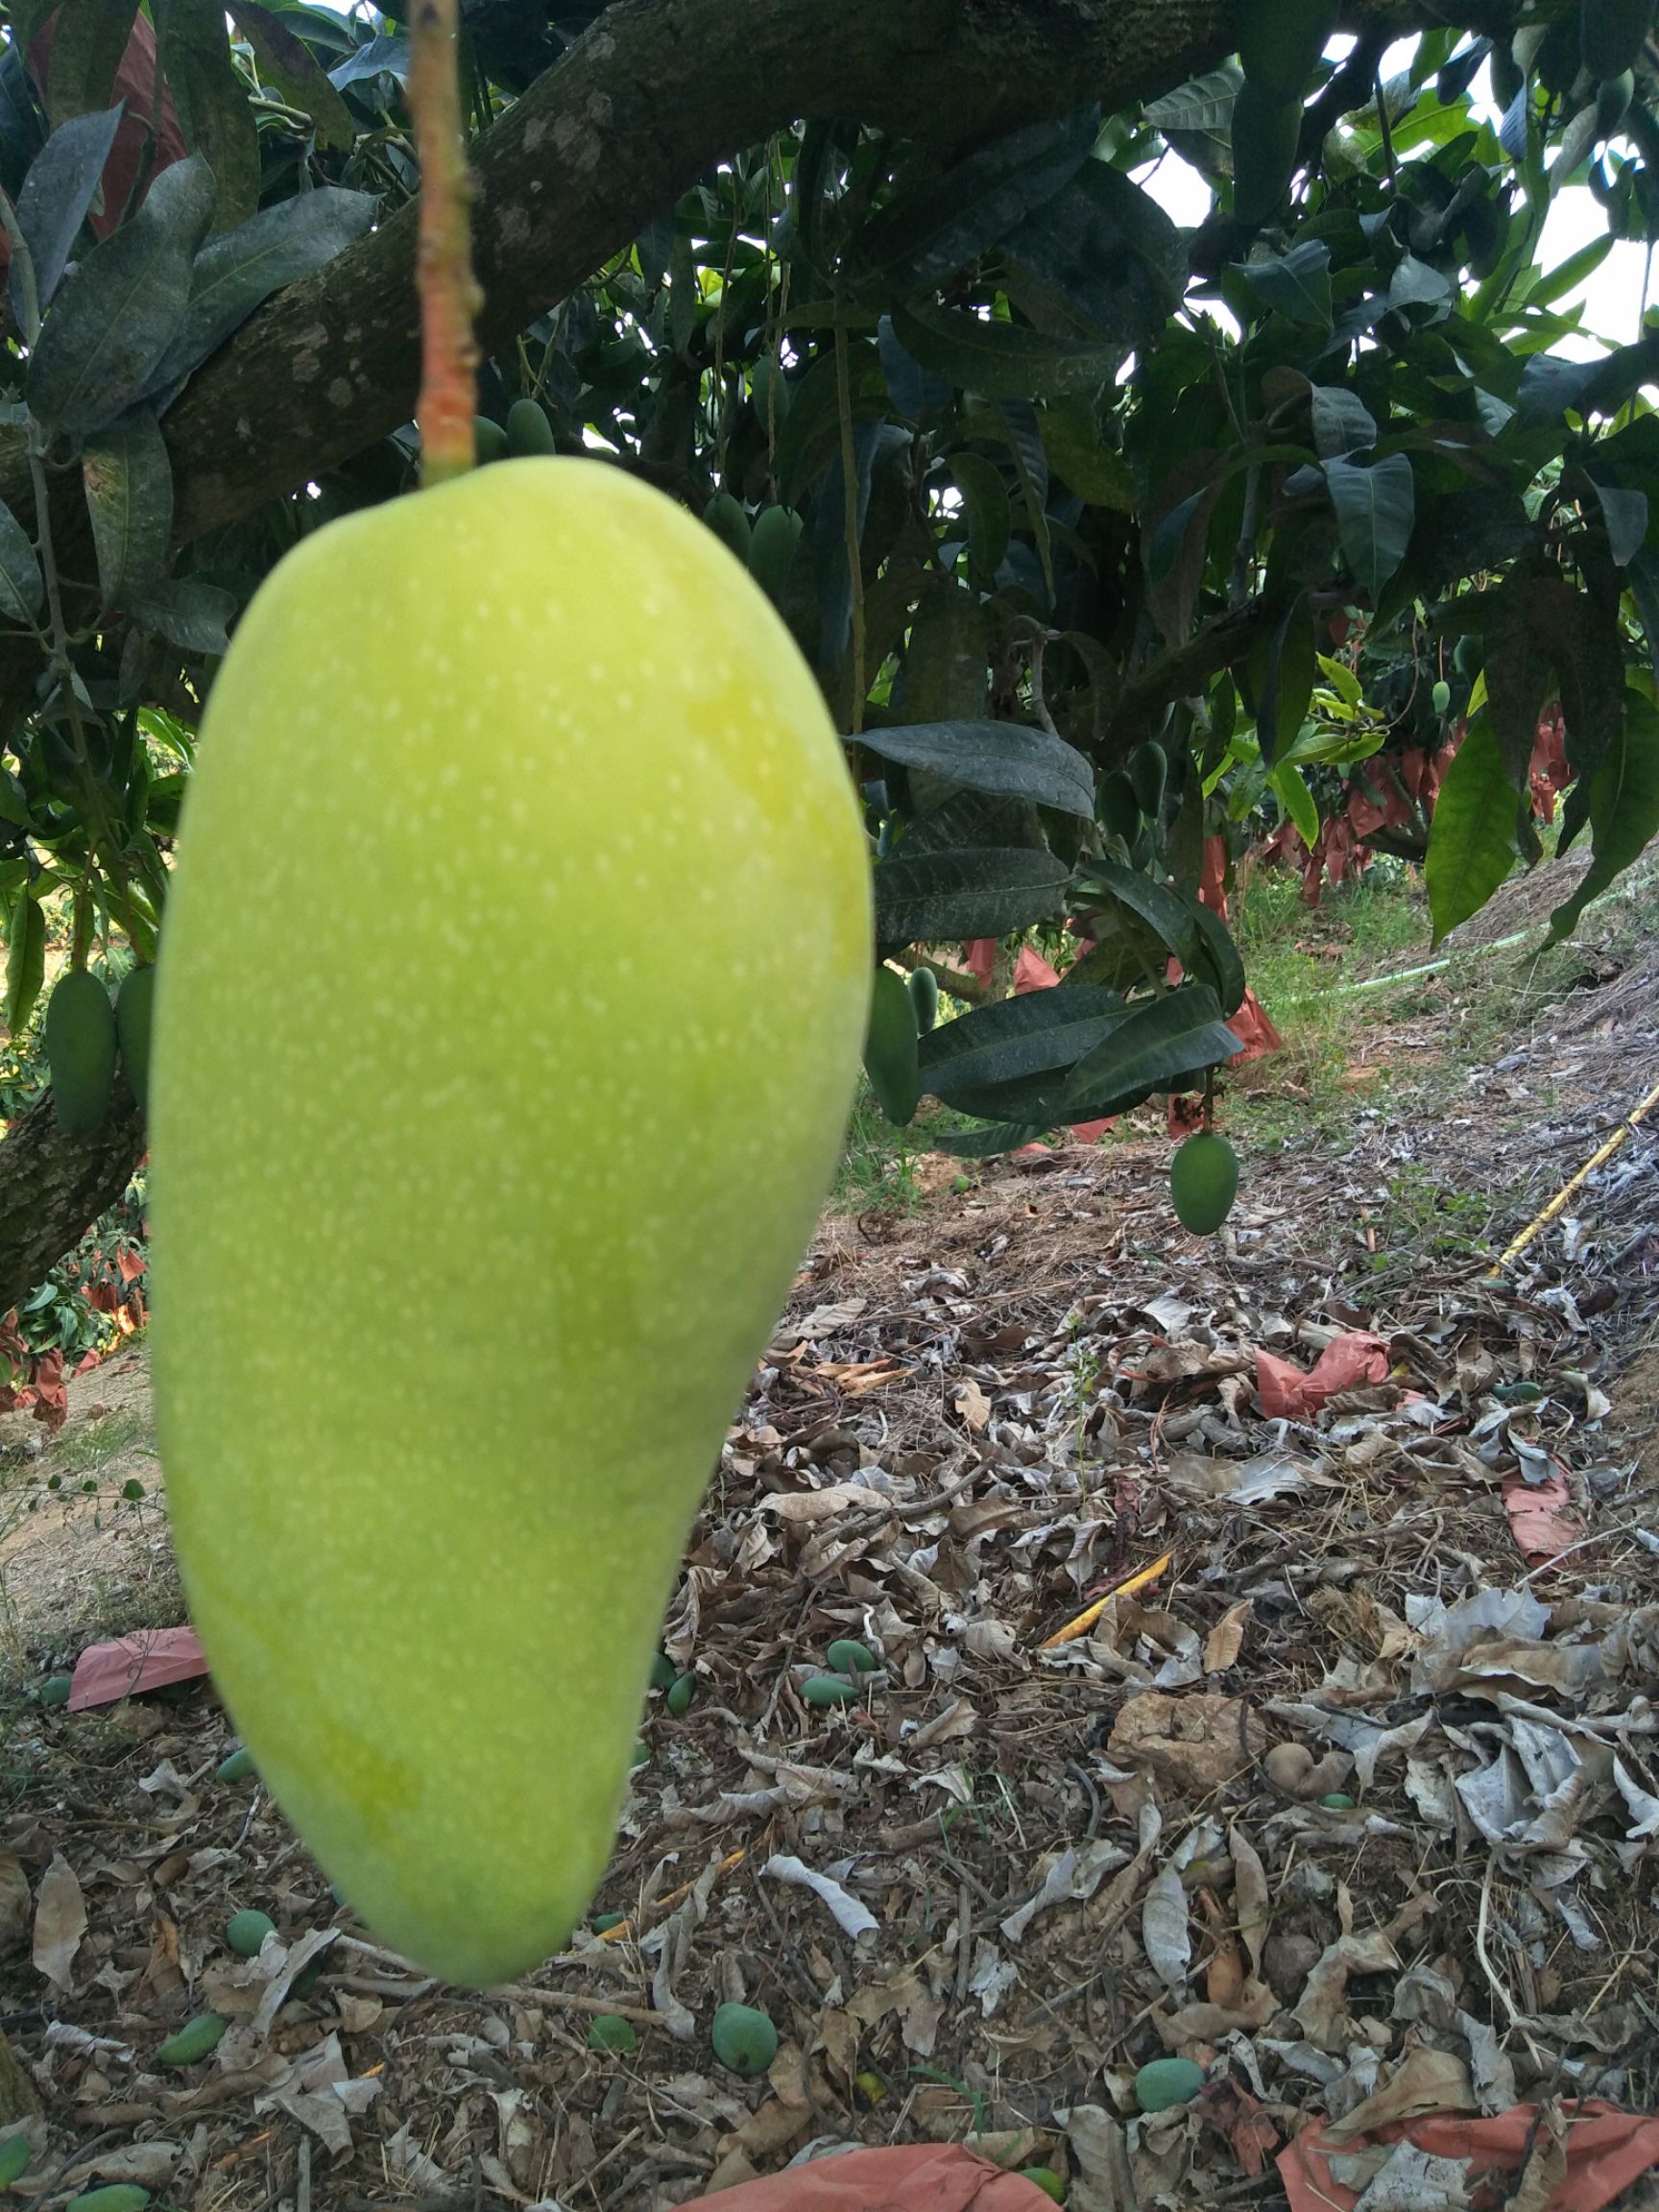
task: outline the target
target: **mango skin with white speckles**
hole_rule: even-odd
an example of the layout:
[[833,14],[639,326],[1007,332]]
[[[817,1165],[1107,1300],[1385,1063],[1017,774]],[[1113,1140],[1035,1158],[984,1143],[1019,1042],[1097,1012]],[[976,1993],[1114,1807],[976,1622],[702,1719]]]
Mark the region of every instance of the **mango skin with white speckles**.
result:
[[328,525],[287,556],[252,600],[213,687],[186,806],[156,984],[151,1109],[155,1388],[169,1510],[191,1611],[222,1695],[279,1805],[378,1936],[446,1981],[484,1986],[529,1969],[563,1944],[601,1877],[613,1839],[657,1640],[691,1519],[830,1180],[860,1061],[872,959],[868,857],[844,758],[817,687],[777,614],[714,537],[673,504],[603,462],[519,459]]

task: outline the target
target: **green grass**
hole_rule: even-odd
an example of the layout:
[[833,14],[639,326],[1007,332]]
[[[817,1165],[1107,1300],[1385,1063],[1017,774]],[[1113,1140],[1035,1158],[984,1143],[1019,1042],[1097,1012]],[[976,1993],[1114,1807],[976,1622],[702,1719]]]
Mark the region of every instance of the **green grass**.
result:
[[[974,1126],[968,1118],[929,1100],[925,1102],[912,1123],[902,1129],[889,1122],[878,1105],[866,1080],[861,1076],[830,1204],[837,1213],[859,1214],[874,1212],[900,1216],[914,1214],[926,1201],[915,1171],[920,1156],[937,1147],[939,1138],[952,1131]],[[973,1162],[963,1162],[964,1177],[972,1177]]]

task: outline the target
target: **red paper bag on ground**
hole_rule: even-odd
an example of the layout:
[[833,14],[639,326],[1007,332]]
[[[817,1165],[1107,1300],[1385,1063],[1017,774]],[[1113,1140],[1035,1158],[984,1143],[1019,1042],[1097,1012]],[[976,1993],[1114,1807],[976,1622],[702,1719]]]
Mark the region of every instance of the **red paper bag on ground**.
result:
[[922,2145],[856,2152],[822,2159],[698,2200],[717,2206],[719,2212],[1052,2212],[1051,2200],[1041,2188],[955,2146]]

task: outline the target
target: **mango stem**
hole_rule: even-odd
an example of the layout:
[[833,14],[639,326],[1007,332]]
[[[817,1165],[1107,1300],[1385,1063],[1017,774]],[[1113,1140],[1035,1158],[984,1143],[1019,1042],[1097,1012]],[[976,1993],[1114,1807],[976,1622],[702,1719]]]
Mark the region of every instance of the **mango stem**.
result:
[[472,186],[467,164],[457,63],[458,0],[417,0],[412,12],[408,99],[416,130],[421,183],[419,206],[418,279],[422,333],[422,377],[418,412],[423,484],[430,487],[474,467],[475,375],[479,355],[472,323],[483,300],[472,270],[469,219]]

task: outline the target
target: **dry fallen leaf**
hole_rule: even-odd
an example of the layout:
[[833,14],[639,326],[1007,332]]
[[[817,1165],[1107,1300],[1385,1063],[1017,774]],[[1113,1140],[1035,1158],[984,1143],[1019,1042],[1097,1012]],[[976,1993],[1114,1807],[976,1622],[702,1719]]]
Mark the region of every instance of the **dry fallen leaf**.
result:
[[87,1928],[87,1916],[80,1883],[62,1853],[56,1854],[43,1875],[36,1893],[33,1943],[33,1962],[41,1974],[67,1993],[72,1987],[74,1959]]
[[16,1855],[0,1852],[0,1956],[7,1956],[20,1947],[29,1935],[32,1901],[28,1879]]
[[1242,1647],[1245,1630],[1254,1614],[1254,1600],[1244,1599],[1232,1606],[1214,1625],[1205,1643],[1202,1662],[1204,1672],[1209,1673],[1223,1671],[1237,1661]]
[[954,1386],[951,1393],[952,1404],[971,1431],[982,1432],[990,1421],[992,1410],[991,1402],[973,1379],[965,1379]]

